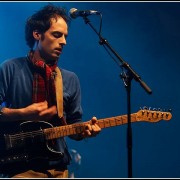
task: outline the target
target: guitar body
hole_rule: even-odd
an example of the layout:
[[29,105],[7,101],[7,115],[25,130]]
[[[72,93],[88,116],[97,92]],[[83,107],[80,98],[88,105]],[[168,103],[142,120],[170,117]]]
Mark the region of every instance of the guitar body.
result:
[[22,122],[19,127],[19,132],[18,132],[11,134],[4,134],[2,139],[2,137],[1,136],[0,143],[0,165],[7,164],[15,162],[28,162],[33,161],[38,159],[41,160],[56,160],[62,158],[63,154],[56,149],[56,140],[47,140],[44,135],[43,130],[44,129],[52,128],[53,127],[50,123],[42,121],[38,122],[26,121],[28,122]]

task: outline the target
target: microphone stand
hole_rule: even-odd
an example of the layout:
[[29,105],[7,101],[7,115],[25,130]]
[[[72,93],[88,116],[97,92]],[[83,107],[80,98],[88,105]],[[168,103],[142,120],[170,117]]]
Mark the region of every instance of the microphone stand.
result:
[[99,37],[100,41],[99,42],[100,45],[106,45],[111,51],[118,59],[121,63],[122,65],[120,66],[126,69],[126,72],[121,73],[120,77],[123,79],[127,93],[127,114],[128,118],[127,131],[127,139],[128,157],[128,178],[132,178],[132,137],[131,118],[131,83],[132,79],[134,79],[138,82],[140,83],[140,84],[148,94],[150,94],[152,93],[151,89],[147,86],[145,82],[141,80],[141,77],[132,69],[130,65],[121,58],[115,51],[108,42],[108,41],[101,36],[92,25],[86,15],[83,18],[86,24],[89,24],[90,26],[96,33]]

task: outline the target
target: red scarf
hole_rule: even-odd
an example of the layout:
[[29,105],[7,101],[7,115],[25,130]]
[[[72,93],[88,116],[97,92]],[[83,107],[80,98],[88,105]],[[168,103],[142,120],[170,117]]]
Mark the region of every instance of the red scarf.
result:
[[35,52],[30,51],[29,56],[30,61],[32,62],[35,68],[34,74],[33,85],[33,98],[32,96],[33,103],[40,102],[47,100],[48,104],[48,108],[49,107],[53,105],[56,105],[56,96],[54,80],[55,76],[55,71],[54,71],[57,66],[57,63],[51,66],[47,65],[40,57],[39,53],[37,52],[33,53]]

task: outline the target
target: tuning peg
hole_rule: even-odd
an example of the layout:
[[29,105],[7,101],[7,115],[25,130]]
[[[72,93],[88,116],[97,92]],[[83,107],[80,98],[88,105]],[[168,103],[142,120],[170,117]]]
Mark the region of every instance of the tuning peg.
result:
[[149,109],[145,106],[142,108],[145,110]]
[[172,112],[172,109],[169,109],[168,112]]
[[154,111],[158,110],[156,109],[158,108],[153,108]]

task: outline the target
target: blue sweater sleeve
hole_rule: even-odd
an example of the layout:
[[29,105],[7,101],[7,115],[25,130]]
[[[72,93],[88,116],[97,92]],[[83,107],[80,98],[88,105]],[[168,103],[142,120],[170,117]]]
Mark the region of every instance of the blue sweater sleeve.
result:
[[[33,76],[32,71],[25,57],[21,57],[23,58],[18,58],[4,61],[0,66],[0,107],[5,106],[9,108],[22,108],[27,106],[31,104],[32,102],[32,88]],[[76,74],[73,72],[63,69],[61,69],[62,76],[63,80],[63,86],[64,116],[68,124],[76,123],[77,122],[81,122],[82,117],[81,96],[80,83],[78,78]]]

